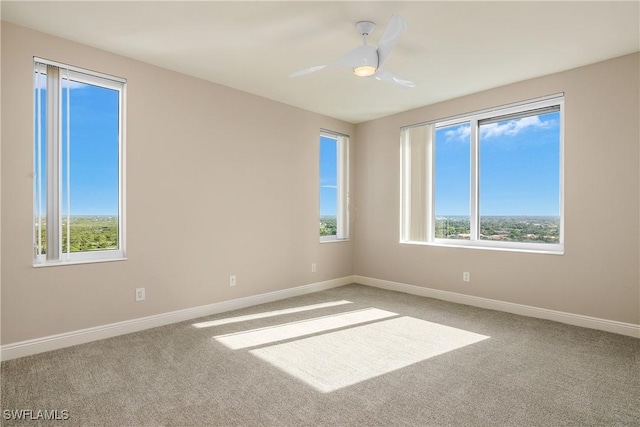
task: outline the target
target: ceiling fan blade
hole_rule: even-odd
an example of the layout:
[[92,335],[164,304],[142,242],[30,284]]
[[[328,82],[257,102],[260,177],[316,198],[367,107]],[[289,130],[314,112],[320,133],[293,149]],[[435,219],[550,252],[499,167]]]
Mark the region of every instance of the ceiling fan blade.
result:
[[401,37],[407,26],[406,20],[397,14],[393,14],[382,35],[378,47],[378,67],[382,66]]
[[409,80],[403,79],[393,73],[379,68],[375,74],[372,77],[378,80],[389,82],[398,85],[406,87],[410,87],[412,88],[416,86],[416,84]]
[[300,70],[297,71],[291,74],[290,73],[290,77],[297,77],[315,72],[327,67],[327,65],[318,65],[320,66],[315,66]]

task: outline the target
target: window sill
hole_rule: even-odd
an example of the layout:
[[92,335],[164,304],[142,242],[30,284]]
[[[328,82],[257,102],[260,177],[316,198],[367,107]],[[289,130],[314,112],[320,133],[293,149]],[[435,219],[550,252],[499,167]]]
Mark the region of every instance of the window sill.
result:
[[429,242],[400,241],[400,244],[454,248],[488,250],[492,251],[513,252],[528,253],[550,255],[564,255],[564,245],[548,245],[526,244],[521,244],[515,243],[512,245],[507,244],[498,246],[484,243],[484,242],[475,244],[468,241],[462,241],[452,242],[439,242],[441,241]]
[[[345,239],[340,239],[333,237],[335,238],[324,238],[326,239],[320,238],[319,243],[323,244],[326,243],[330,243],[347,242],[351,240],[347,238]],[[331,236],[327,236],[325,237],[329,237]]]
[[99,263],[110,262],[125,261],[128,259],[125,257],[120,257],[116,258],[94,259],[80,260],[58,261],[33,263],[33,267],[36,268],[51,267],[55,267],[69,265],[86,264]]

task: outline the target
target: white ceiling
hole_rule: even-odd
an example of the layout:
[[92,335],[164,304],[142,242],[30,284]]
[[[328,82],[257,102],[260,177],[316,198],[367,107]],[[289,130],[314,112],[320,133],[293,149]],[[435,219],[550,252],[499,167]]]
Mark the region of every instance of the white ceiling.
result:
[[[118,2],[24,2],[2,1],[0,17],[4,20],[99,48],[353,123],[357,123],[495,87],[640,51],[640,5],[639,1],[617,2],[481,2],[372,2],[368,1],[340,2],[168,2],[164,1]],[[348,68],[330,68],[298,78],[289,78],[292,71],[332,61],[362,42],[354,26],[359,20],[369,20],[379,24],[369,39],[375,46],[392,13],[399,13],[408,21],[408,28],[385,65],[386,69],[417,83],[417,88],[401,87],[369,78],[357,78]]]

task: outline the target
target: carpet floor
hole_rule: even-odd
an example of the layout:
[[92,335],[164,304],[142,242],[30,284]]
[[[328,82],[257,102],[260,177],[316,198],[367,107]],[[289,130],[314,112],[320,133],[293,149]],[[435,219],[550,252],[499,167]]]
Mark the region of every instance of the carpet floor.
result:
[[[640,339],[353,284],[338,288],[8,361],[1,363],[2,425],[145,426],[149,425],[274,426],[640,426]],[[10,420],[6,411],[31,410],[34,418],[42,409],[68,415],[68,420]]]

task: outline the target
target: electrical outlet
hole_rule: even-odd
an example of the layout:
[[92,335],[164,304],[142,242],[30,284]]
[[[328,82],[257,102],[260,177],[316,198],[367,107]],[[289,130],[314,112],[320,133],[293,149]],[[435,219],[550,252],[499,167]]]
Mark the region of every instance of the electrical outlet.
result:
[[470,273],[468,272],[463,272],[463,281],[466,282],[470,282]]
[[229,286],[236,286],[236,276],[234,275],[230,275],[229,278]]
[[311,266],[311,272],[316,272],[317,270],[317,268],[316,263],[312,263]]
[[145,288],[136,288],[135,293],[136,302],[144,301],[145,299]]

